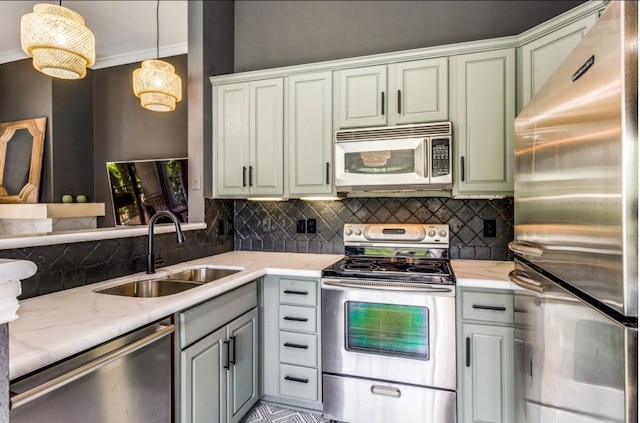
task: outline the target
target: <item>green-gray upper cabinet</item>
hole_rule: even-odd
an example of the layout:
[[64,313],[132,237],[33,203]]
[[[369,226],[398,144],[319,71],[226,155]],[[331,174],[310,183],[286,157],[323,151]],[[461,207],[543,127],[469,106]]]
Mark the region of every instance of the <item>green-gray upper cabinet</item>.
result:
[[408,124],[444,120],[448,119],[448,64],[447,57],[401,62],[387,65],[371,66],[336,71],[334,94],[336,98],[335,115],[337,129]]
[[335,188],[332,182],[333,166],[332,103],[332,71],[293,75],[285,78],[286,95],[285,108],[286,123],[285,142],[288,147],[288,166],[285,166],[285,173],[288,173],[288,193],[292,196],[323,195],[335,195]]
[[513,194],[514,169],[514,128],[516,92],[515,77],[515,47],[454,56],[450,58],[450,114],[453,126],[455,152],[453,195],[459,197],[493,197]]
[[[596,14],[593,13],[577,21],[572,22],[527,43],[522,46],[519,50],[521,91],[518,103],[518,112],[524,107],[544,84],[579,42],[589,29],[596,21]],[[541,28],[535,28],[539,31],[543,30],[542,25]]]
[[214,176],[215,197],[280,196],[284,195],[284,178],[283,171],[284,149],[284,101],[283,78],[270,79],[214,86],[214,103],[216,107],[214,126],[215,147],[214,158],[216,165]]

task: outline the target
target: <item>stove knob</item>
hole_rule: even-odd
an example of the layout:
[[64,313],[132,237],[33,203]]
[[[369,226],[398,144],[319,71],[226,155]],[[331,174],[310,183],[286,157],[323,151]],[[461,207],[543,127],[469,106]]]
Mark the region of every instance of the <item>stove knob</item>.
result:
[[362,234],[362,230],[360,229],[355,229],[354,231],[355,235],[360,236]]
[[346,235],[350,236],[353,232],[351,228],[345,228],[345,235]]
[[436,232],[434,229],[430,229],[428,232],[428,236],[431,237],[435,237],[436,233]]
[[439,234],[441,238],[442,237],[443,238],[447,236],[447,231],[445,230],[440,230]]

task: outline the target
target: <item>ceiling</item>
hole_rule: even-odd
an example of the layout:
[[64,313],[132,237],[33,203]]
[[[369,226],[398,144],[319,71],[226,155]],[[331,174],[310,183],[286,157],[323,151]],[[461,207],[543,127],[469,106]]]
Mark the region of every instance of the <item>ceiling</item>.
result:
[[[148,0],[64,0],[61,5],[82,15],[88,28],[93,32],[96,43],[96,64],[90,68],[96,69],[137,62],[145,59],[156,58],[156,12],[157,2]],[[160,57],[167,57],[187,53],[187,0],[161,0],[159,6],[159,35]],[[2,0],[0,4],[0,64],[15,61],[28,57],[20,46],[20,19],[24,14],[32,12],[35,4],[49,2],[57,5],[59,1]]]

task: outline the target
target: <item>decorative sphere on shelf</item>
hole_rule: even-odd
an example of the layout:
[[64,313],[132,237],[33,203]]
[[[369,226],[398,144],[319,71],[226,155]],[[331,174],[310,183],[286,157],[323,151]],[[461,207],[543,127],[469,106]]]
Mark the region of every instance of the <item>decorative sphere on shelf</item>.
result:
[[62,196],[62,202],[65,203],[72,203],[73,201],[73,196],[68,194]]
[[84,195],[81,194],[76,196],[76,202],[79,203],[86,203],[87,201],[87,197]]

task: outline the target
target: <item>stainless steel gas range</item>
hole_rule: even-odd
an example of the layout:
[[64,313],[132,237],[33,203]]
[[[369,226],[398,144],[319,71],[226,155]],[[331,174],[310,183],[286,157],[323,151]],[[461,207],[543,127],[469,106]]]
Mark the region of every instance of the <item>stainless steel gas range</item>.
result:
[[455,280],[449,261],[449,225],[431,224],[345,224],[344,231],[346,258],[323,271],[322,288],[322,342],[324,415],[329,419],[352,423],[447,423],[456,421]]

